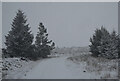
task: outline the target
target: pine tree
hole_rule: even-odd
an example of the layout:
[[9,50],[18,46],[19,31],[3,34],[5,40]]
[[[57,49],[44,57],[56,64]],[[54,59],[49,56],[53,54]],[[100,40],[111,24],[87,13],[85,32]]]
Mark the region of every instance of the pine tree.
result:
[[108,31],[104,28],[103,27],[101,28],[102,36],[100,40],[100,47],[99,45],[98,50],[100,54],[99,56],[106,57],[107,58],[108,57],[108,53],[107,53],[110,48],[109,49],[110,45],[110,35]]
[[[102,33],[100,29],[96,29],[94,34],[92,38],[90,38],[91,45],[89,45],[90,49],[90,52],[92,52],[92,55],[96,57],[97,57],[101,54],[100,53],[98,48],[100,47],[101,44],[101,40],[100,42],[102,35]],[[103,27],[104,26],[100,27],[103,28]]]
[[53,42],[52,41],[51,50],[55,49],[55,43]]
[[50,45],[52,42],[52,40],[49,41],[48,39],[48,35],[47,30],[42,23],[40,23],[38,28],[39,30],[37,33],[35,44],[39,58],[40,57],[46,58],[48,54],[49,56],[50,54],[50,52],[53,48],[55,44],[54,42],[51,47],[51,45]]
[[90,47],[90,51],[92,52],[93,56],[99,56],[110,59],[113,59],[116,58],[114,59],[118,58],[118,55],[120,52],[119,48],[120,48],[119,42],[120,44],[119,40],[120,41],[118,36],[116,32],[114,30],[111,34],[103,27],[100,28],[102,29],[98,29],[96,30],[94,36],[93,34],[93,38],[90,39],[91,44]]
[[108,45],[110,36],[109,32],[102,26],[101,29],[96,29],[96,30],[92,38],[90,38],[91,45],[90,46],[90,53],[91,51],[93,56],[98,56],[96,57],[100,56],[103,56],[107,54],[103,54],[106,52],[107,48],[106,46]]
[[108,50],[106,52],[107,58],[114,59],[114,58],[118,58],[118,36],[116,32],[117,31],[113,31],[110,36],[108,47]]
[[118,58],[120,58],[120,35],[118,35],[118,49],[117,47],[118,51]]
[[9,56],[18,57],[24,57],[28,56],[26,54],[26,52],[30,51],[28,50],[31,45],[33,41],[33,35],[31,33],[30,29],[29,24],[26,23],[27,21],[26,17],[22,11],[21,10],[17,10],[19,11],[15,14],[17,15],[15,16],[11,25],[12,25],[12,27],[7,36],[5,36],[6,40],[5,45],[6,45],[7,53],[11,55]]

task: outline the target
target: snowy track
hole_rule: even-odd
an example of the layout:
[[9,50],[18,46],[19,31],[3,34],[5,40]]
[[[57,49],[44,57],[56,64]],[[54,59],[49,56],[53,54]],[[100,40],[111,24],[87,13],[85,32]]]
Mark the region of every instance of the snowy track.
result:
[[28,72],[26,76],[22,78],[29,79],[67,79],[74,78],[71,76],[73,76],[67,68],[66,64],[65,66],[65,61],[66,57],[58,57],[60,58],[56,58],[46,59],[39,63],[32,71]]
[[[74,63],[66,58],[70,57],[69,55],[65,56],[64,55],[59,57],[54,58],[50,58],[44,59],[38,63],[38,65],[36,66],[30,71],[25,75],[27,76],[23,76],[22,79],[100,79],[101,76],[104,76],[104,74],[102,75],[96,72],[90,72],[86,70],[86,63],[84,62],[80,62],[80,64],[78,64]],[[102,72],[105,73],[107,72]]]
[[[72,63],[66,59],[68,57],[64,56],[60,56],[62,57],[52,58],[50,58],[42,60],[36,67],[31,70],[33,71],[30,71],[26,74],[27,75],[21,78],[26,79],[88,79],[93,78],[97,78],[99,77],[95,77],[95,74],[91,74],[93,75],[91,76],[90,77],[91,73],[84,73],[83,70],[84,72],[84,67],[80,66],[81,67],[76,67],[76,65],[73,63]],[[75,65],[75,67],[73,66]]]

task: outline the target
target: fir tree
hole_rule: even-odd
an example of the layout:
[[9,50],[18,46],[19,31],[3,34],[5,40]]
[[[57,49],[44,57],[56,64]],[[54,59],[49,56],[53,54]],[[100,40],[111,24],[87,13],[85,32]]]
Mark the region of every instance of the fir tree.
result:
[[55,49],[55,43],[53,42],[52,41],[51,50]]
[[120,58],[120,35],[118,35],[118,49],[117,47],[118,51],[118,58]]
[[119,42],[120,44],[119,40],[120,41],[118,36],[116,32],[114,30],[111,34],[103,27],[100,28],[102,29],[98,29],[96,30],[94,36],[93,34],[93,38],[90,39],[91,44],[90,47],[90,52],[92,52],[93,56],[99,56],[110,59],[113,59],[116,58],[114,59],[118,58],[118,55],[120,52],[119,48],[120,48]]
[[119,41],[118,36],[116,32],[117,31],[113,31],[110,36],[108,47],[108,50],[106,52],[107,58],[114,59],[114,58],[118,58],[118,39]]
[[108,57],[108,54],[107,53],[109,49],[110,45],[110,35],[108,31],[104,28],[103,27],[101,28],[102,36],[100,40],[100,47],[99,45],[98,50],[100,54],[99,56],[106,57]]
[[5,36],[6,40],[5,44],[6,46],[7,53],[11,56],[16,57],[24,57],[28,56],[26,54],[26,52],[30,51],[28,50],[31,45],[33,41],[33,35],[31,33],[30,29],[29,24],[26,23],[27,21],[26,17],[22,11],[21,10],[17,10],[19,11],[15,14],[17,15],[15,16],[11,25],[12,25],[12,27],[7,36]]
[[[94,34],[92,38],[90,38],[91,45],[89,45],[90,49],[90,52],[92,52],[92,55],[98,57],[100,54],[98,47],[99,48],[101,44],[101,41],[102,33],[100,29],[96,29]],[[100,27],[103,28],[103,27],[104,26]]]
[[52,43],[52,40],[49,41],[48,39],[48,35],[47,30],[42,23],[40,23],[38,28],[39,30],[37,33],[35,44],[37,51],[39,57],[43,57],[44,58],[48,56],[46,55],[50,55],[50,51],[54,48],[55,44],[54,42],[51,46],[50,44]]

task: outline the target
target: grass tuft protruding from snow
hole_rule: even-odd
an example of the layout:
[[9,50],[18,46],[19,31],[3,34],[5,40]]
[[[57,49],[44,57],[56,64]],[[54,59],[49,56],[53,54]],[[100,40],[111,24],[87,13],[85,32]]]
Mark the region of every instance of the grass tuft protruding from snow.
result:
[[97,77],[98,75],[100,78],[101,79],[117,79],[118,77],[118,59],[111,59],[113,60],[103,58],[101,57],[93,57],[89,54],[85,54],[83,55],[79,55],[75,56],[74,54],[74,56],[67,58],[70,60],[74,63],[78,65],[82,64],[83,65],[84,65],[86,72],[93,73],[95,73]]

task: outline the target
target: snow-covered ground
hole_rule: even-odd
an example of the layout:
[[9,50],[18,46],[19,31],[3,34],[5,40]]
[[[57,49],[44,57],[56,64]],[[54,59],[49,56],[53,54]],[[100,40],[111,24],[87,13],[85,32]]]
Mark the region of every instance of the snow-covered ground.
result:
[[[92,73],[92,76],[91,73],[85,73],[84,71],[84,67],[82,64],[81,67],[77,68],[79,67],[73,67],[74,65],[75,64],[67,60],[67,56],[60,56],[62,57],[48,59],[44,60],[37,65],[32,71],[28,72],[26,76],[25,76],[21,78],[30,79],[86,79],[95,78],[99,78],[99,77],[95,75],[97,74]],[[72,67],[70,66],[73,65]]]
[[[26,61],[19,58],[7,58],[3,59],[4,70],[3,71],[3,77],[6,79],[117,79],[118,77],[118,60],[110,60],[102,58],[95,58],[91,56],[88,50],[83,51],[83,48],[82,51],[80,47],[80,49],[75,49],[71,48],[70,49],[66,49],[62,50],[60,49],[53,54],[49,56],[50,58],[43,59],[36,61],[32,61],[28,60]],[[72,50],[69,55],[69,51],[71,50],[72,49]]]
[[[114,67],[112,68],[113,70],[112,69],[110,73],[110,71],[106,71],[107,67],[102,67],[106,70],[98,71],[100,72],[96,71],[93,71],[91,73],[90,69],[89,72],[85,62],[83,61],[82,63],[82,61],[78,63],[75,62],[74,64],[74,62],[69,60],[69,55],[65,55],[55,58],[51,58],[42,60],[35,68],[26,74],[27,75],[21,78],[24,79],[24,78],[27,79],[102,79],[100,78],[107,79],[117,79],[117,72],[119,71],[115,70],[114,71]],[[95,70],[95,69],[94,67],[91,67],[88,69],[93,68],[94,68],[94,70]],[[117,69],[117,66],[116,67]],[[97,70],[97,67],[96,69]]]
[[80,73],[81,69],[79,68],[83,67],[84,69],[83,73],[84,72],[85,74],[89,74],[88,75],[87,77],[91,79],[118,79],[118,59],[109,60],[109,59],[102,58],[98,57],[98,58],[93,57],[90,55],[81,55],[77,56],[73,56],[68,58],[68,60],[72,60],[70,61],[75,64],[69,66],[71,67],[69,68],[73,67],[71,68],[76,68],[76,74],[77,72]]
[[4,79],[19,79],[25,75],[27,75],[25,74],[33,68],[33,67],[37,65],[39,61],[34,62],[36,61],[24,60],[19,59],[21,58],[6,58],[4,59],[3,60],[3,64],[2,77]]
[[22,78],[29,79],[71,79],[69,78],[73,79],[71,78],[77,78],[73,76],[71,72],[71,70],[70,72],[68,68],[67,70],[67,67],[65,63],[66,63],[65,60],[67,57],[63,56],[60,57],[47,59],[41,60],[43,61],[39,63],[32,71],[28,72],[26,76],[25,76]]

